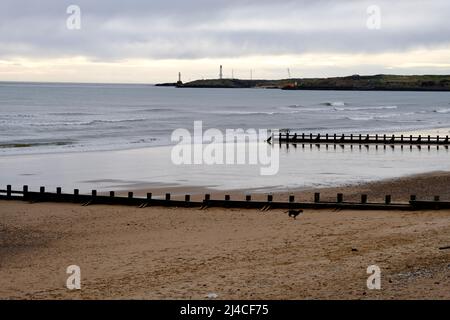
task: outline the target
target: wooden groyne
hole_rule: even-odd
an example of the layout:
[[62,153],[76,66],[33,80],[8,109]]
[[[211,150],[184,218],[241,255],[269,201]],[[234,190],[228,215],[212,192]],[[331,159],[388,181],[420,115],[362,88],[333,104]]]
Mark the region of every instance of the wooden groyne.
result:
[[277,141],[280,143],[305,144],[355,144],[366,145],[373,144],[396,145],[429,145],[444,146],[448,148],[450,144],[449,136],[425,136],[419,135],[415,136],[411,135],[407,136],[403,135],[393,135],[365,134],[367,135],[359,134],[304,134],[292,134],[289,132],[282,132],[284,133],[274,134],[267,140],[269,143]]
[[72,203],[84,205],[117,205],[132,206],[143,208],[152,206],[175,207],[188,207],[205,209],[210,207],[233,208],[258,209],[264,211],[275,209],[336,209],[359,210],[420,210],[431,209],[435,210],[444,209],[450,209],[450,201],[442,201],[438,195],[432,201],[418,200],[416,196],[412,195],[409,202],[403,203],[393,203],[391,195],[386,195],[383,203],[373,203],[368,201],[367,195],[363,194],[360,202],[346,202],[342,193],[337,194],[335,201],[321,201],[319,192],[314,194],[314,201],[310,202],[296,202],[294,196],[290,195],[286,202],[280,201],[273,201],[273,195],[267,195],[267,201],[253,201],[251,195],[247,195],[245,200],[231,200],[230,195],[225,195],[224,199],[212,199],[207,193],[202,201],[191,201],[191,195],[185,195],[183,200],[174,200],[169,192],[161,198],[154,198],[152,193],[148,193],[146,197],[135,197],[133,192],[129,192],[127,196],[117,196],[113,190],[108,195],[99,195],[95,189],[89,194],[80,194],[79,189],[75,189],[70,193],[63,193],[61,188],[56,188],[56,192],[47,192],[44,186],[38,192],[30,191],[26,184],[20,191],[14,190],[9,184],[5,190],[0,190],[0,200],[10,200],[25,201],[31,203],[45,202],[64,203]]

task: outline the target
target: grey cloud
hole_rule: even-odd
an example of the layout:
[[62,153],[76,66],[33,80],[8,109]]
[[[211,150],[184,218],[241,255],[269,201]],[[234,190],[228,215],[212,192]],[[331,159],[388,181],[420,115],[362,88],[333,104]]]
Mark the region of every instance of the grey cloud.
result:
[[[94,59],[154,58],[158,59],[169,58],[185,59],[211,57],[237,57],[256,54],[293,54],[317,52],[335,52],[350,53],[369,52],[373,53],[399,51],[420,47],[439,47],[449,45],[450,23],[450,2],[442,0],[428,1],[415,0],[409,1],[324,1],[289,1],[233,0],[215,1],[211,0],[133,1],[104,0],[100,1],[77,0],[69,1],[42,1],[2,0],[0,7],[0,56],[49,57],[85,56]],[[82,10],[82,29],[78,31],[67,30],[65,24],[67,16],[66,9],[69,4],[78,4]],[[365,25],[367,17],[366,7],[376,3],[382,8],[382,30],[368,30]]]

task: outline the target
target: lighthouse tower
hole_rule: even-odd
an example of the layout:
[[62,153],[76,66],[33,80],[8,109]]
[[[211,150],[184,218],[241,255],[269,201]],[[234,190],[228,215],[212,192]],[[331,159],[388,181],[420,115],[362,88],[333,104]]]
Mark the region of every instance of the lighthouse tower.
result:
[[176,84],[177,87],[179,87],[183,85],[183,83],[181,79],[181,72],[179,72],[178,75],[178,80]]

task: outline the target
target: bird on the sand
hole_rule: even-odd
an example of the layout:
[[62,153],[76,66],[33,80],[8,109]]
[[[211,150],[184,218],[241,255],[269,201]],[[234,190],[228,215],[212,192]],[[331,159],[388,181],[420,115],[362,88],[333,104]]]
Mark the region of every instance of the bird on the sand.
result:
[[298,210],[290,209],[288,212],[289,217],[294,217],[292,218],[296,219],[296,217],[303,213],[303,210],[299,209],[301,210]]

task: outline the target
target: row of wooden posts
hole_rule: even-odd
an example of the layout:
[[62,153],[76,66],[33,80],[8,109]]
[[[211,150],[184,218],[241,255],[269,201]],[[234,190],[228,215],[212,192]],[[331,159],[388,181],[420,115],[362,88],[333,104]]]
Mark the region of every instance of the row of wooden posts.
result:
[[304,134],[306,133],[298,134],[292,134],[288,132],[284,133],[280,132],[277,136],[272,136],[268,139],[268,143],[277,138],[280,143],[326,143],[343,144],[348,143],[371,144],[405,144],[428,145],[450,145],[449,135],[444,137],[438,136],[433,137],[429,135],[425,137],[421,135],[416,136],[410,135],[409,137],[402,135],[393,135],[389,136],[385,134],[381,136],[377,134],[373,135],[368,134],[364,135],[361,134],[357,135],[351,134],[347,135],[343,134],[342,135],[334,134],[333,135],[327,134],[324,135],[320,134]]
[[202,201],[191,201],[191,195],[185,195],[184,200],[174,200],[170,193],[166,193],[163,199],[153,197],[152,193],[147,193],[146,198],[135,197],[133,192],[128,192],[128,195],[124,197],[118,197],[113,190],[107,195],[99,195],[96,190],[92,190],[91,194],[80,194],[79,189],[74,189],[73,193],[62,193],[62,188],[56,188],[56,193],[46,192],[45,187],[40,187],[39,192],[31,192],[26,184],[21,191],[14,191],[9,184],[5,190],[0,190],[0,200],[21,200],[31,202],[55,202],[80,203],[84,205],[99,204],[106,204],[131,205],[140,207],[155,206],[182,207],[195,207],[204,208],[213,207],[236,208],[254,208],[263,210],[276,209],[289,209],[308,208],[313,209],[330,208],[353,209],[382,210],[390,209],[401,210],[430,209],[441,209],[450,208],[450,202],[442,201],[439,196],[435,196],[433,201],[425,200],[418,200],[415,194],[411,196],[408,203],[393,203],[391,195],[386,195],[383,203],[370,203],[366,194],[361,195],[361,202],[345,202],[343,193],[338,193],[335,201],[322,201],[320,198],[320,193],[314,193],[314,202],[296,202],[293,194],[289,196],[288,202],[277,201],[273,201],[273,195],[267,195],[267,201],[258,200],[254,201],[250,195],[246,195],[245,200],[231,200],[231,195],[225,195],[224,200],[212,200],[210,194],[206,194]]

